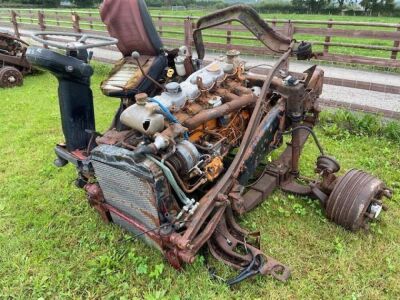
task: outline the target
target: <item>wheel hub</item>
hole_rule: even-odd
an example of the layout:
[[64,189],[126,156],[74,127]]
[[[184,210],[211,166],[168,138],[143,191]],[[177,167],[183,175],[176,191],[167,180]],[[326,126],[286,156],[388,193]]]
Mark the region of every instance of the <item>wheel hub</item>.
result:
[[356,231],[361,228],[368,229],[368,222],[378,217],[382,211],[383,205],[382,201],[384,196],[390,199],[391,193],[381,180],[363,171],[352,169],[339,178],[328,199],[326,205],[326,214],[329,219],[337,224],[342,226],[349,230]]
[[6,67],[0,68],[0,87],[7,88],[9,88],[22,85],[23,81],[23,77],[21,72],[17,69],[14,67],[8,66],[4,66]]
[[369,212],[373,215],[375,219],[378,218],[378,217],[382,210],[382,205],[378,204],[372,203],[369,208]]

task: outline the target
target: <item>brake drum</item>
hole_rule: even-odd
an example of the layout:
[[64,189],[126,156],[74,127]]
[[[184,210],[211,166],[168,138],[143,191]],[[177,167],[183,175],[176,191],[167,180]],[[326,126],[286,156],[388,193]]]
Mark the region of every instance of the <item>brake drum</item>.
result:
[[351,169],[341,177],[339,179],[328,199],[326,206],[326,214],[329,219],[337,224],[342,226],[347,229],[355,232],[361,228],[368,229],[368,222],[373,219],[377,218],[382,208],[382,200],[383,196],[390,196],[390,193],[383,182],[377,178],[365,172],[355,169]]

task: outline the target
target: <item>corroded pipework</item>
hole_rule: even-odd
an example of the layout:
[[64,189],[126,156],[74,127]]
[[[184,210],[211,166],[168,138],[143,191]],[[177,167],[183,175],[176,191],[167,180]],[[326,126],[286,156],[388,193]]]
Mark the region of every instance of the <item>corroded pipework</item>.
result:
[[183,120],[183,125],[189,129],[189,130],[193,130],[202,124],[210,120],[218,118],[245,107],[253,105],[257,101],[257,97],[251,94],[250,94],[239,97],[237,100],[233,100],[215,108],[204,110],[192,117],[184,121]]

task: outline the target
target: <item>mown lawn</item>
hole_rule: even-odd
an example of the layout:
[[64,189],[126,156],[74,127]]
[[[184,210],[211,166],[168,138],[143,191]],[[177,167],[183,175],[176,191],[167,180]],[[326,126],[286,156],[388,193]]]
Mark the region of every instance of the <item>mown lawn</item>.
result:
[[[56,81],[50,74],[43,74],[27,77],[24,86],[10,90],[0,90],[1,107],[0,114],[0,298],[33,299],[81,298],[98,299],[347,299],[400,299],[400,144],[376,135],[355,135],[326,123],[318,127],[317,132],[328,153],[335,154],[342,164],[342,172],[352,167],[363,168],[384,179],[395,192],[394,198],[388,202],[389,210],[373,225],[370,233],[350,233],[326,220],[318,204],[310,200],[287,196],[277,191],[271,198],[241,220],[242,226],[262,232],[262,250],[293,268],[293,277],[285,284],[268,277],[257,277],[231,289],[209,277],[204,257],[200,257],[195,263],[179,273],[167,265],[159,253],[132,238],[114,225],[105,225],[87,203],[83,192],[74,187],[75,169],[70,166],[60,169],[53,166],[53,145],[62,140],[57,99]],[[96,64],[93,85],[99,132],[106,129],[118,104],[117,100],[103,97],[97,87],[107,72],[107,67]],[[317,152],[315,145],[308,142],[301,163],[304,174],[311,175]],[[227,278],[236,275],[232,270],[209,258],[210,264],[216,267],[220,276]]]

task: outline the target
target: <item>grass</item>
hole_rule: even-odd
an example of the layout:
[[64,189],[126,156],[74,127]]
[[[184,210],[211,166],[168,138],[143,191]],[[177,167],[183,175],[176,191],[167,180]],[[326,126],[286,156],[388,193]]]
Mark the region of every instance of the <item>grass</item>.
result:
[[[352,167],[362,168],[383,179],[395,192],[394,198],[388,202],[389,210],[372,226],[371,233],[350,233],[326,220],[318,204],[310,200],[286,195],[278,191],[267,201],[239,221],[248,229],[261,231],[263,251],[293,268],[293,277],[285,284],[268,277],[256,277],[230,290],[223,283],[209,279],[204,256],[200,256],[195,263],[180,273],[171,268],[157,251],[132,238],[116,226],[103,224],[96,212],[87,205],[84,192],[74,187],[75,169],[70,166],[60,169],[53,166],[53,145],[63,139],[60,127],[55,78],[48,73],[27,77],[23,87],[0,91],[2,106],[0,116],[0,299],[68,299],[72,298],[107,299],[355,299],[395,299],[400,297],[400,196],[400,143],[385,131],[376,130],[372,133],[350,127],[332,130],[342,118],[330,113],[324,114],[317,133],[327,152],[336,156],[342,164],[342,172]],[[93,82],[98,130],[105,131],[118,104],[118,100],[104,97],[98,87],[108,70],[107,66],[96,64]],[[311,140],[306,146],[301,165],[304,175],[312,175],[317,151]],[[210,258],[209,263],[216,268],[219,275],[226,278],[234,276],[235,272]]]
[[323,113],[321,119],[322,126],[325,134],[330,136],[337,137],[350,135],[371,136],[381,136],[396,143],[400,143],[400,122],[393,120],[387,120],[381,119],[374,115],[361,113],[355,113],[345,110],[338,110],[333,113],[328,112]]

